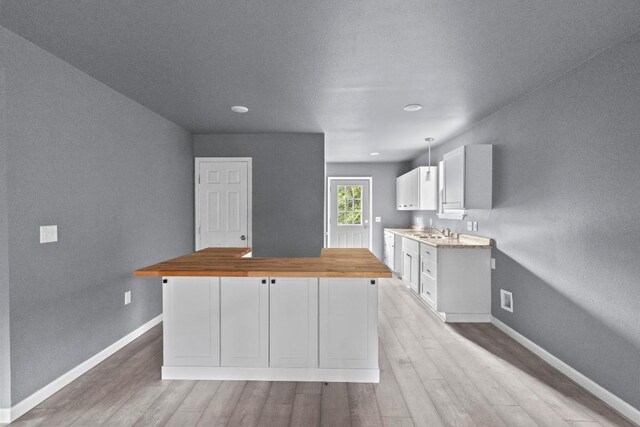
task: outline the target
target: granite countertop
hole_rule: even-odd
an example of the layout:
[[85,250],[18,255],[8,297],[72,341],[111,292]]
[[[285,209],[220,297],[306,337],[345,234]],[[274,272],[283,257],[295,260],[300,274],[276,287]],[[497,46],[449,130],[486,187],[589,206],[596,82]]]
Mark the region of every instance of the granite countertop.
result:
[[492,240],[488,238],[463,234],[459,234],[458,238],[445,237],[443,238],[425,238],[417,237],[416,234],[428,234],[428,230],[424,231],[409,229],[397,229],[385,228],[384,230],[437,248],[456,249],[490,249],[492,246]]
[[242,257],[250,252],[252,248],[208,248],[196,252],[136,270],[132,275],[145,277],[180,276],[243,277],[344,277],[367,278],[387,278],[392,276],[391,271],[367,249],[323,249],[320,257],[310,258],[276,258]]

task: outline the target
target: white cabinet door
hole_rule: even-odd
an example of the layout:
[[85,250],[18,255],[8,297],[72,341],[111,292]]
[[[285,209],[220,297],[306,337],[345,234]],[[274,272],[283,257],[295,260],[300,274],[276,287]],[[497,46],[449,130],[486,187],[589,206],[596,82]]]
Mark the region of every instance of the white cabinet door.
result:
[[232,367],[268,367],[269,339],[269,286],[267,278],[254,278],[222,277],[220,286],[221,328],[221,366]]
[[411,171],[408,176],[409,178],[409,184],[408,186],[410,194],[409,201],[409,206],[411,210],[418,210],[420,206],[419,179],[419,169],[417,168]]
[[419,167],[419,210],[438,210],[438,167],[434,166],[435,167]]
[[282,368],[318,368],[318,278],[271,278],[270,283],[270,366]]
[[219,277],[169,277],[164,279],[163,290],[164,344],[164,366],[220,366],[219,349],[220,318],[219,313]]
[[378,336],[377,329],[378,291],[377,280],[371,279],[349,278],[320,278],[319,326],[320,368],[378,368]]
[[411,276],[411,257],[409,253],[404,250],[402,252],[402,280],[405,284],[406,286],[410,286]]
[[384,234],[384,256],[383,256],[385,264],[393,271],[395,264],[394,256],[395,258],[394,247],[394,236],[392,233],[385,231]]
[[444,168],[444,180],[443,209],[465,209],[464,199],[465,189],[465,147],[463,146],[443,156]]

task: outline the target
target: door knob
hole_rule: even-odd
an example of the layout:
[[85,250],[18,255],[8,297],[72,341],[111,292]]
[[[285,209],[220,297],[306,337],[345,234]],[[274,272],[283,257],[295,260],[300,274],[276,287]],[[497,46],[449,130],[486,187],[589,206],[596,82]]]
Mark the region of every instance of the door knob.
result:
[[245,239],[246,241],[246,236],[245,235],[241,235],[240,239],[244,241]]

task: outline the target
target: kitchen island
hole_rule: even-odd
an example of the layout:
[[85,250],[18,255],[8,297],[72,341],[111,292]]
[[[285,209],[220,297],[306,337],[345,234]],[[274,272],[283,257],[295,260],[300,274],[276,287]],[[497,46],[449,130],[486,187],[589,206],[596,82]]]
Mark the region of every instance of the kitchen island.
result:
[[162,277],[163,290],[164,354],[162,378],[167,379],[374,382],[379,382],[377,317],[378,303],[378,279],[392,276],[392,272],[367,249],[324,249],[318,258],[248,258],[251,248],[208,248],[137,270],[133,275],[141,277]]

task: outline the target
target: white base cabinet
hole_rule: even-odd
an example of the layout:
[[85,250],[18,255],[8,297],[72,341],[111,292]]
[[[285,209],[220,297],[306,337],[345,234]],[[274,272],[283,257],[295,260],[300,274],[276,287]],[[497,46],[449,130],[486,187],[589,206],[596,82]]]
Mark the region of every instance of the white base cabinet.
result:
[[162,379],[208,379],[227,380],[379,382],[377,317],[378,303],[378,279],[344,278],[273,278],[222,277],[165,277],[163,281],[164,337],[164,357]]
[[440,249],[421,243],[420,248],[420,275],[421,279],[419,295],[423,300],[447,322],[491,322],[491,278],[490,263],[491,251],[487,249],[456,249],[452,248]]
[[383,261],[387,266],[390,270],[395,271],[395,235],[388,231],[384,231],[384,244]]
[[163,328],[164,338],[163,345],[165,366],[220,366],[220,342],[219,338],[220,330],[220,277],[170,277],[163,280]]
[[270,283],[270,362],[269,366],[285,368],[310,368],[318,366],[318,278],[271,278]]
[[269,289],[268,278],[222,277],[220,293],[220,332],[221,366],[269,366]]
[[353,278],[320,278],[320,323],[319,327],[320,337],[320,368],[378,368],[378,347],[377,318],[378,295],[377,280]]
[[402,240],[402,258],[403,262],[402,277],[403,282],[412,290],[417,293],[419,292],[420,279],[419,274],[419,244],[417,241],[403,237]]

